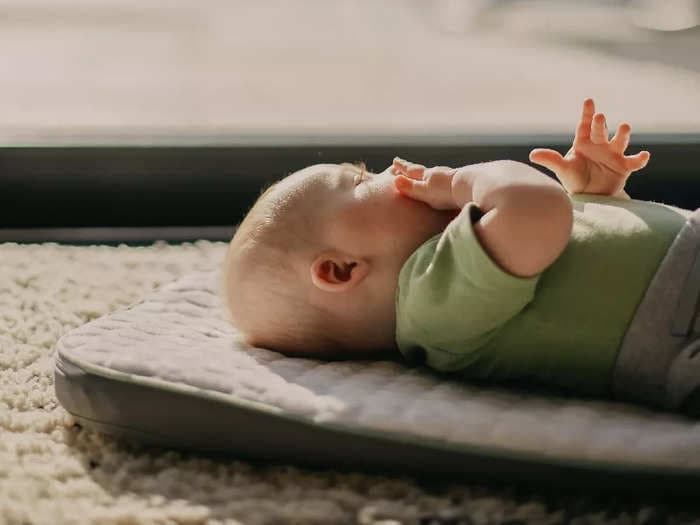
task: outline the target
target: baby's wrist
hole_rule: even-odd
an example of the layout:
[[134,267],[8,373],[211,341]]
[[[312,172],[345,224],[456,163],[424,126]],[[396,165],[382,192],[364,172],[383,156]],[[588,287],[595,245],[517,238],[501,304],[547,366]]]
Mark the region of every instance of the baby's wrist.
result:
[[454,170],[451,186],[452,196],[456,208],[462,209],[467,203],[473,200],[472,188],[473,182],[472,178],[469,173],[468,166]]

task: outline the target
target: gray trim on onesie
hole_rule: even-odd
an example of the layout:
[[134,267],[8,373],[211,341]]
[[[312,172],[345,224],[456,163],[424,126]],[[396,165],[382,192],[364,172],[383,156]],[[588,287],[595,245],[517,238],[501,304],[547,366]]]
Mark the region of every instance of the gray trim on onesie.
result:
[[686,399],[700,383],[700,314],[697,309],[700,296],[700,207],[693,212],[675,238],[650,284],[626,332],[613,370],[612,387],[613,395],[620,400],[639,402],[663,409],[678,410]]

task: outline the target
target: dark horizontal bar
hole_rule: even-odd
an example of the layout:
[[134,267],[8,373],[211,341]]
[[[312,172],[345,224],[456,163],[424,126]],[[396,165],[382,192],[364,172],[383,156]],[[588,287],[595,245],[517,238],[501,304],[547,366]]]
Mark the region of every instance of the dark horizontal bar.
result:
[[[345,143],[338,137],[307,137],[298,144],[278,138],[279,145],[256,137],[240,138],[229,145],[183,146],[94,146],[10,147],[0,148],[0,229],[87,228],[194,227],[237,224],[265,186],[298,169],[314,163],[364,162],[373,171],[384,170],[396,155],[428,165],[458,166],[497,159],[511,159],[527,162],[530,150],[535,147],[550,147],[563,152],[569,148],[571,137],[563,135],[504,136],[384,137],[348,137]],[[649,150],[653,155],[648,167],[630,178],[628,192],[634,198],[657,201],[693,209],[700,207],[700,186],[696,164],[700,151],[699,135],[637,135],[629,151]],[[116,240],[116,232],[109,239]]]
[[0,242],[42,243],[46,242],[67,243],[82,245],[99,244],[113,244],[126,243],[134,245],[143,244],[150,244],[154,241],[164,241],[170,243],[192,242],[202,239],[213,241],[229,241],[234,233],[234,226],[200,226],[196,227],[115,227],[47,228],[26,228],[10,229],[0,228]]

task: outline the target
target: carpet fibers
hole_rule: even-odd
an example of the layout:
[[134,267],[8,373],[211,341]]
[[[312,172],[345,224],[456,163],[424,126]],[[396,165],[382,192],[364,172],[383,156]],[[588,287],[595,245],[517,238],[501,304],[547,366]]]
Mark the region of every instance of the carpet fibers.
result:
[[555,494],[521,486],[483,485],[470,481],[424,479],[343,471],[319,471],[293,466],[259,464],[150,447],[106,436],[81,427],[58,403],[53,388],[53,346],[62,333],[136,301],[154,289],[189,272],[216,268],[224,256],[225,243],[200,242],[174,246],[159,242],[147,247],[107,246],[19,245],[11,243],[0,245],[0,525],[71,524],[288,524],[438,525],[598,523],[615,524],[700,523],[700,511],[676,504],[570,492]]

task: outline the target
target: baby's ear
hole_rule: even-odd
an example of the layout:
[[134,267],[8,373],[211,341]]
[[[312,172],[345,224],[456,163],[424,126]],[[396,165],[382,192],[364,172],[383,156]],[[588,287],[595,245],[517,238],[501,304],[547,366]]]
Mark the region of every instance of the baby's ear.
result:
[[332,292],[340,292],[349,290],[361,282],[369,272],[369,263],[363,259],[352,257],[337,251],[327,251],[317,256],[312,263],[310,269],[312,282],[321,290]]

